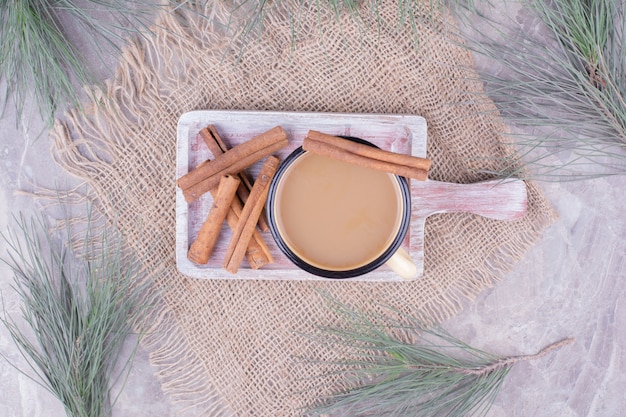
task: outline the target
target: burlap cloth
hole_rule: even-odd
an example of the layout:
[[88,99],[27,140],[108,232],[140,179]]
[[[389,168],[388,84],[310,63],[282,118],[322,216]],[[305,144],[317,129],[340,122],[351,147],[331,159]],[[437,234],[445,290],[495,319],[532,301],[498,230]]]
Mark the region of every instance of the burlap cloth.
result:
[[[115,78],[81,110],[71,111],[58,121],[52,134],[55,141],[53,153],[60,165],[89,184],[93,197],[105,214],[114,215],[140,255],[149,255],[148,268],[165,268],[155,283],[163,298],[163,306],[155,316],[155,330],[145,341],[166,392],[177,402],[193,406],[194,414],[217,415],[227,411],[238,416],[292,416],[327,391],[312,388],[310,377],[321,371],[319,365],[293,360],[296,356],[332,360],[335,353],[297,334],[313,332],[314,326],[332,321],[332,315],[316,290],[323,290],[342,301],[367,309],[374,302],[412,306],[439,323],[459,311],[463,304],[498,281],[520,259],[554,217],[552,209],[536,184],[528,183],[529,198],[528,213],[522,220],[511,222],[496,221],[469,214],[434,215],[427,220],[425,242],[425,275],[420,281],[395,283],[216,280],[190,279],[178,273],[175,264],[175,163],[177,118],[184,112],[201,109],[226,109],[374,113],[401,113],[422,115],[428,122],[428,156],[433,161],[431,179],[465,183],[486,179],[471,168],[497,169],[508,152],[502,134],[506,129],[489,100],[485,100],[468,52],[442,36],[443,23],[398,26],[397,5],[391,4],[372,13],[363,8],[360,23],[347,13],[339,17],[330,12],[302,9],[294,18],[276,5],[267,15],[261,37],[240,42],[224,35],[225,27],[197,15],[159,17],[154,33],[125,47]],[[298,42],[293,42],[293,19],[299,23]],[[143,220],[142,236],[137,238],[137,216]],[[219,8],[213,21],[227,23]]]

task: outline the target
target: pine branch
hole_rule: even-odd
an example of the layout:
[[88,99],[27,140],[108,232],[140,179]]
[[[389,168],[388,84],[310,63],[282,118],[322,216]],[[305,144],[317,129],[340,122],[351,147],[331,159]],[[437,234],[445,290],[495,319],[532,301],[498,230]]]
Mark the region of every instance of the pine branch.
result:
[[17,122],[20,123],[25,111],[33,109],[51,126],[56,111],[68,105],[80,107],[80,92],[83,87],[96,84],[95,66],[87,60],[68,36],[68,27],[79,30],[83,42],[99,56],[107,56],[116,51],[129,35],[140,36],[148,31],[156,12],[165,8],[167,4],[154,0],[143,3],[132,0],[86,0],[79,2],[72,0],[2,0],[0,4],[0,79],[6,83],[6,88],[0,100],[0,116],[10,103],[15,106]]
[[487,17],[479,18],[476,14],[459,11],[461,16],[474,17],[465,28],[471,30],[471,25],[482,25],[481,35],[466,36],[466,47],[500,68],[499,72],[481,71],[481,79],[485,84],[488,98],[493,100],[508,123],[530,133],[511,135],[516,153],[504,161],[503,168],[497,174],[502,176],[521,175],[534,179],[563,181],[587,179],[601,176],[626,174],[626,1],[618,0],[525,0],[525,17],[533,22],[533,30],[529,31],[523,23],[498,16],[502,21],[494,21]]
[[[28,369],[16,368],[48,390],[62,402],[69,417],[110,417],[114,401],[111,397],[111,389],[116,382],[124,384],[144,329],[143,325],[148,309],[154,306],[156,296],[148,291],[151,283],[137,258],[127,252],[121,235],[112,227],[96,230],[90,222],[81,242],[73,240],[69,225],[60,242],[51,232],[41,216],[28,220],[22,216],[17,218],[7,235],[2,235],[9,252],[2,259],[14,273],[14,288],[22,303],[22,321],[29,331],[24,333],[22,324],[5,312],[0,321],[6,328],[27,363]],[[129,354],[121,355],[125,343],[139,329],[139,333]],[[116,364],[121,364],[120,371],[113,372]]]
[[326,294],[322,294],[339,321],[331,326],[320,326],[317,333],[304,336],[336,353],[339,359],[328,361],[310,358],[303,359],[327,366],[328,372],[317,376],[319,383],[313,389],[325,389],[331,380],[338,388],[328,396],[321,398],[303,414],[307,416],[338,415],[363,416],[457,416],[484,415],[489,409],[509,371],[517,362],[535,360],[574,342],[571,338],[552,344],[533,355],[499,357],[472,347],[435,326],[430,326],[420,316],[411,316],[396,309],[382,306],[373,306],[374,310],[370,312],[354,309],[334,299]]

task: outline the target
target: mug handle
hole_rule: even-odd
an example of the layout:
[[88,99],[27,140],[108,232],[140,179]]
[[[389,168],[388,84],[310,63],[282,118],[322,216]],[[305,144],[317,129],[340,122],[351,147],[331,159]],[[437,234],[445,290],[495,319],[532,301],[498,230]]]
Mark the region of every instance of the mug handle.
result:
[[418,273],[417,268],[410,256],[404,248],[400,247],[392,256],[391,258],[386,261],[386,265],[391,269],[398,275],[404,279],[409,280],[417,278]]

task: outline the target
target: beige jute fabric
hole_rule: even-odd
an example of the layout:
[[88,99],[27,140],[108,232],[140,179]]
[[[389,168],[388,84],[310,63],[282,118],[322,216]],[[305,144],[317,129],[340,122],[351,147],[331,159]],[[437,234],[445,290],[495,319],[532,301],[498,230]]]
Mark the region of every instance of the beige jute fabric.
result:
[[[184,112],[201,109],[218,109],[415,114],[424,116],[428,124],[428,156],[433,161],[431,179],[465,183],[486,179],[472,168],[497,169],[508,150],[502,135],[506,129],[489,101],[481,97],[482,87],[471,68],[472,56],[439,33],[446,26],[418,25],[416,40],[411,26],[398,27],[397,6],[390,1],[375,12],[363,8],[362,21],[302,7],[297,18],[299,40],[293,42],[293,19],[277,4],[268,12],[261,37],[240,43],[225,35],[226,14],[217,9],[214,23],[196,14],[160,17],[153,33],[125,48],[114,79],[93,95],[93,102],[60,118],[53,132],[53,153],[60,165],[89,184],[93,198],[107,215],[114,216],[139,254],[149,256],[147,267],[161,270],[155,285],[162,292],[163,306],[155,315],[155,328],[145,342],[167,393],[198,415],[291,416],[333,388],[330,380],[326,389],[314,388],[310,377],[319,373],[321,366],[293,359],[298,356],[331,361],[336,353],[299,335],[312,333],[316,325],[331,323],[333,317],[317,290],[322,290],[344,302],[367,310],[375,303],[410,306],[438,323],[455,314],[481,291],[493,285],[509,271],[554,219],[554,212],[536,184],[528,183],[529,203],[527,216],[516,222],[495,221],[469,214],[434,215],[426,222],[425,277],[413,282],[383,283],[228,280],[197,280],[180,275],[175,266],[175,163],[177,119]],[[142,236],[137,235],[137,217],[143,221]]]

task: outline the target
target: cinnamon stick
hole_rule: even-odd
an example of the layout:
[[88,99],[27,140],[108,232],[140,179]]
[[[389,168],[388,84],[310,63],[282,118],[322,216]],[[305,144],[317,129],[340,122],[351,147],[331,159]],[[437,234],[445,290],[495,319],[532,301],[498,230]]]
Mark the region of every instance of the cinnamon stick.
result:
[[347,162],[357,164],[365,167],[420,180],[426,180],[431,163],[429,159],[412,156],[388,151],[346,139],[310,130],[304,140],[302,146],[304,150]]
[[[254,231],[246,249],[245,256],[251,268],[255,270],[258,269],[267,264],[273,263],[274,260],[268,247],[258,230],[254,230]],[[243,204],[238,199],[234,199],[232,203],[226,219],[228,226],[234,231],[237,227],[243,208]]]
[[224,221],[231,207],[231,203],[236,195],[236,191],[240,184],[239,178],[230,175],[226,175],[221,178],[212,206],[206,219],[199,230],[197,238],[192,244],[188,252],[187,257],[193,262],[199,264],[207,264],[215,247],[218,238]]
[[265,157],[282,148],[288,144],[286,132],[278,126],[253,138],[248,141],[234,147],[222,154],[216,155],[214,160],[202,164],[178,179],[177,184],[182,190],[186,201],[191,202],[218,185],[221,176],[240,172]]
[[253,233],[261,211],[265,204],[268,195],[270,183],[279,165],[279,159],[274,156],[269,156],[263,165],[261,169],[241,214],[236,230],[233,231],[233,235],[227,249],[223,265],[226,270],[234,274],[237,272],[245,254],[245,251]]
[[[228,148],[226,144],[221,137],[214,125],[210,125],[200,130],[199,134],[211,152],[215,157],[226,152]],[[251,176],[244,170],[243,170],[235,175],[240,179],[241,183],[237,191],[237,195],[241,203],[245,203],[250,193],[253,182]],[[259,218],[258,225],[259,229],[265,232],[269,230],[269,225],[264,209]]]

